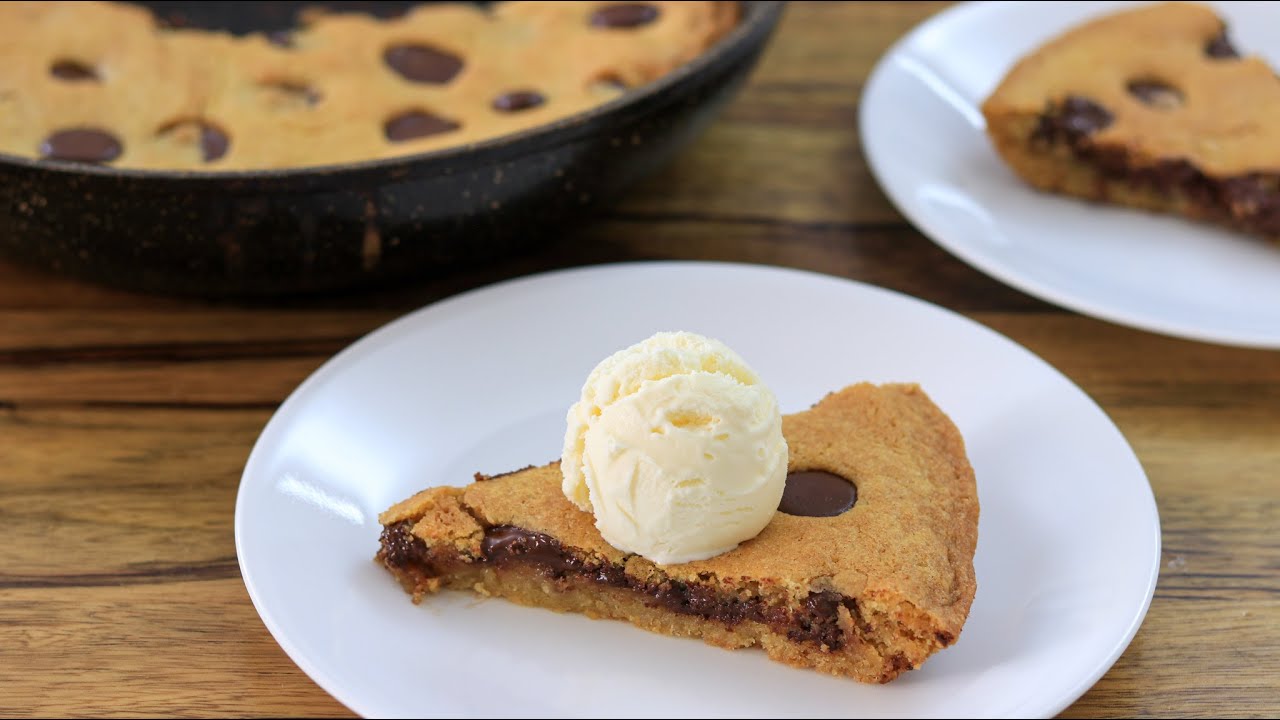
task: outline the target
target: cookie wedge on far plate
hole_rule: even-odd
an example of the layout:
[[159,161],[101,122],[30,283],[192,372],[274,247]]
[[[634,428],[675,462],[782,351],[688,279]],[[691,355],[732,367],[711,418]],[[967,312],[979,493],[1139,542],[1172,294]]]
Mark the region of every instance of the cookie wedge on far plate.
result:
[[1190,3],[1166,3],[1108,15],[1073,29],[1021,59],[982,105],[988,134],[1000,156],[1021,178],[1038,189],[1205,221],[1280,242],[1280,123],[1280,77],[1259,57],[1240,55],[1229,40],[1225,23],[1210,8]]

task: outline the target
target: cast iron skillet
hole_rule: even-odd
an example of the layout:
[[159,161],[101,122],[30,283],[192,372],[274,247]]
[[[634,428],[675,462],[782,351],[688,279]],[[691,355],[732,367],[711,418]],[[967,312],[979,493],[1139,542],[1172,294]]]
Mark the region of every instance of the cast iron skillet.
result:
[[[226,297],[297,294],[380,285],[502,256],[577,218],[659,166],[702,130],[745,80],[781,16],[783,2],[745,2],[742,22],[730,35],[684,68],[598,108],[539,128],[472,145],[386,160],[296,169],[212,173],[118,169],[0,155],[0,251],[21,261],[96,282],[146,291]],[[299,9],[316,5],[343,6],[380,14],[395,12],[415,3],[236,2],[144,2],[169,22],[241,32],[278,30],[291,26]]]

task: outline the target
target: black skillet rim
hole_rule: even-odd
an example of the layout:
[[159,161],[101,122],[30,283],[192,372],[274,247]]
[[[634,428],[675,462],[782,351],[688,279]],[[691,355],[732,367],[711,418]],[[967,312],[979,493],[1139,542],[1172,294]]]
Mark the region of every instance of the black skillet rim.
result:
[[41,172],[102,178],[191,184],[257,181],[317,180],[372,172],[413,170],[415,175],[428,170],[456,170],[467,166],[455,162],[461,159],[474,166],[503,160],[512,155],[522,155],[574,140],[597,131],[602,122],[641,114],[664,101],[668,90],[714,66],[732,62],[751,50],[759,36],[769,33],[776,24],[786,3],[782,0],[756,0],[743,2],[744,16],[731,33],[694,59],[653,82],[600,105],[539,126],[473,143],[408,155],[349,163],[270,169],[238,170],[172,170],[129,168],[24,157],[0,152],[0,165]]

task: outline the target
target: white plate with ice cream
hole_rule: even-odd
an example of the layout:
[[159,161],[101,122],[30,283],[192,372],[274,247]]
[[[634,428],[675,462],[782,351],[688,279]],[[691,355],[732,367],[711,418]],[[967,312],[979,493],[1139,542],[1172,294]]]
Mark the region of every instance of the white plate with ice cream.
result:
[[[888,291],[819,275],[760,267],[695,263],[652,263],[573,270],[511,281],[439,302],[388,325],[332,359],[294,393],[266,427],[245,468],[236,509],[236,546],[247,588],[266,625],[294,661],[330,694],[367,716],[645,716],[675,713],[702,716],[1053,716],[1086,690],[1121,654],[1144,618],[1159,567],[1159,523],[1150,487],[1128,444],[1102,411],[1067,378],[1010,340],[949,311]],[[630,627],[447,592],[416,607],[373,557],[378,545],[378,512],[429,484],[465,484],[476,471],[493,474],[555,459],[561,452],[567,412],[588,373],[601,359],[658,331],[677,328],[717,338],[742,355],[775,393],[783,413],[804,409],[828,392],[860,380],[918,382],[961,428],[976,473],[982,509],[977,557],[978,594],[959,642],[887,686],[870,686],[777,664],[755,651],[731,652]]]

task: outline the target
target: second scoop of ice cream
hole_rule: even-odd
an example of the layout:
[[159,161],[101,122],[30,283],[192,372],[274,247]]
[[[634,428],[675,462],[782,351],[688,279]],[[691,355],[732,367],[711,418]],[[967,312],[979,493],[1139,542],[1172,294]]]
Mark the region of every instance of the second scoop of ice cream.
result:
[[784,490],[788,456],[776,398],[739,356],[722,343],[691,333],[661,333],[603,360],[589,376],[580,401],[570,408],[562,464],[565,495],[581,508],[594,513],[601,536],[619,550],[636,553],[660,564],[688,562],[718,555],[757,535],[772,519]]

